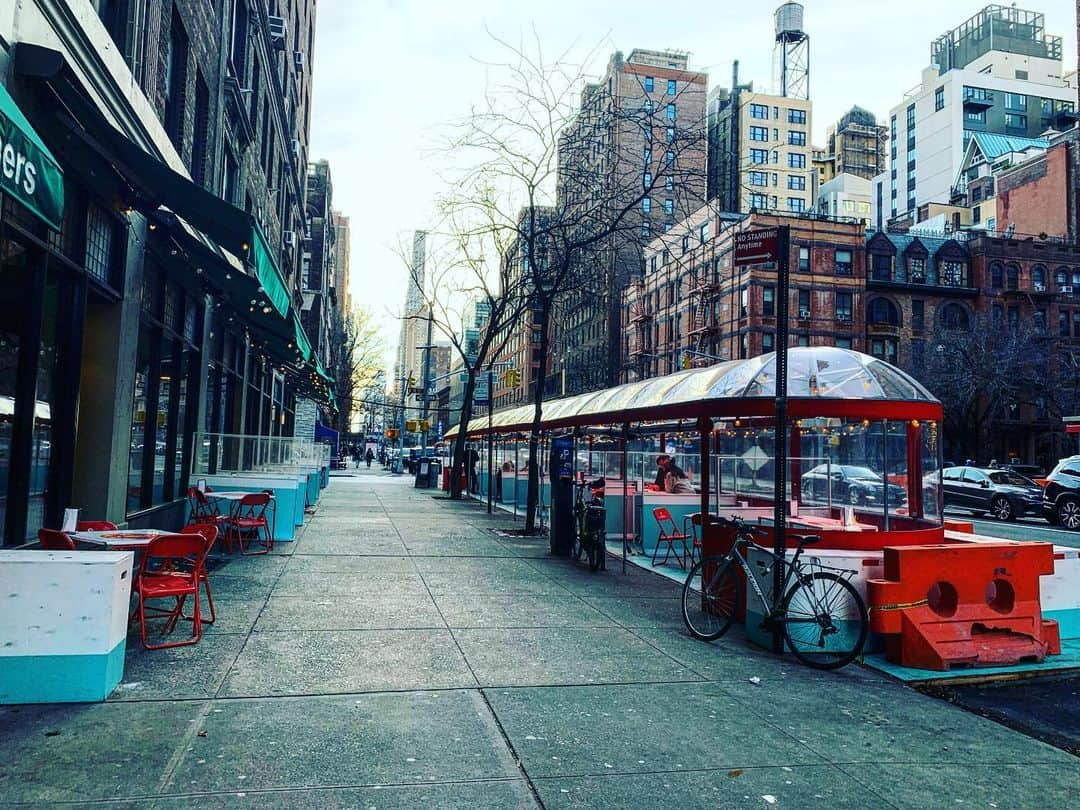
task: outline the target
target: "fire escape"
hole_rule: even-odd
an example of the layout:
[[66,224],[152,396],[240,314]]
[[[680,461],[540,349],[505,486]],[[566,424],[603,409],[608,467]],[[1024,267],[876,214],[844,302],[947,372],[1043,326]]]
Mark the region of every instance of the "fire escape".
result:
[[717,281],[710,279],[707,271],[692,276],[688,293],[690,310],[689,337],[696,354],[690,359],[693,366],[708,365],[707,357],[715,355],[712,342],[720,332],[720,326],[716,319],[714,303],[718,296],[720,287]]

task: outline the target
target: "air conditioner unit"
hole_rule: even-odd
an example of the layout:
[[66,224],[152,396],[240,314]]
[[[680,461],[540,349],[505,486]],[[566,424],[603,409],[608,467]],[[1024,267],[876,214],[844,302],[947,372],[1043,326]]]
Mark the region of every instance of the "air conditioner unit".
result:
[[283,245],[287,247],[295,247],[296,243],[296,232],[292,230],[283,231],[282,237]]
[[836,320],[840,322],[851,322],[851,314],[837,314]]
[[1060,292],[1065,295],[1073,295],[1073,287],[1069,285],[1065,285],[1060,288]]
[[1046,284],[1034,284],[1034,290],[1041,293],[1046,291]]
[[268,15],[267,20],[267,28],[271,45],[278,49],[283,49],[285,44],[286,29],[286,25],[284,17]]
[[800,309],[798,315],[799,320],[806,320],[810,319],[810,310],[806,309]]
[[294,64],[295,68],[298,72],[302,72],[304,68],[304,55],[303,51],[297,50],[293,52]]

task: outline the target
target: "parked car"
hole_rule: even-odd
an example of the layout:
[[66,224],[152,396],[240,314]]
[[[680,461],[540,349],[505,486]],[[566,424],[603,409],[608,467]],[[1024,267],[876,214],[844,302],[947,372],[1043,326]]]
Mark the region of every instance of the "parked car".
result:
[[1043,507],[1045,516],[1052,524],[1059,525],[1072,530],[1080,529],[1080,455],[1074,455],[1058,462],[1047,478],[1047,483],[1043,490]]
[[948,468],[942,470],[942,483],[945,506],[963,509],[980,516],[988,513],[998,520],[1013,520],[1022,515],[1041,515],[1043,511],[1043,492],[1041,487],[1030,479],[1009,469],[986,468],[965,466]]
[[[880,474],[866,467],[850,465],[818,465],[802,476],[802,491],[804,500],[820,502],[827,502],[829,498],[829,490],[831,485],[831,499],[833,503],[847,503],[857,506],[882,504],[885,496],[885,483]],[[906,493],[903,487],[893,483],[888,483],[889,504],[899,506],[906,503]]]
[[1019,463],[1007,463],[1000,466],[1004,469],[1010,470],[1030,479],[1042,478],[1045,474],[1045,470],[1039,466]]

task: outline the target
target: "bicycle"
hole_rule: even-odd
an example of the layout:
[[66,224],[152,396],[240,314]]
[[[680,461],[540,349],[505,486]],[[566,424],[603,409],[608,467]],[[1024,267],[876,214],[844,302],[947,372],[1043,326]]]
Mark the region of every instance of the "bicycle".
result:
[[[602,478],[587,482],[579,479],[575,484],[575,533],[572,557],[575,561],[581,559],[583,552],[587,557],[591,571],[606,570],[606,510],[603,505],[603,491],[605,482]],[[584,494],[586,488],[590,489],[591,500],[586,504]]]
[[715,518],[721,525],[736,529],[736,541],[727,555],[705,557],[692,567],[681,592],[683,620],[691,635],[706,642],[716,640],[728,630],[742,601],[743,582],[737,574],[737,568],[741,568],[762,606],[765,617],[762,628],[771,630],[779,624],[788,647],[801,662],[815,669],[831,670],[840,668],[855,660],[862,652],[869,632],[869,617],[864,601],[849,580],[853,573],[828,569],[817,562],[805,562],[802,556],[805,547],[821,540],[818,536],[798,537],[798,546],[792,559],[784,564],[785,575],[780,592],[786,594],[775,609],[771,606],[741,549],[752,543],[772,557],[763,573],[771,574],[772,566],[784,560],[784,556],[756,544],[753,536],[768,533],[734,516],[730,519]]

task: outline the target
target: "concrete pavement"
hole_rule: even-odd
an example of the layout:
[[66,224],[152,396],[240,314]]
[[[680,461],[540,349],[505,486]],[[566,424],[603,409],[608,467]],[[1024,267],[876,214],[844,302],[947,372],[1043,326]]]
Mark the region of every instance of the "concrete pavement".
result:
[[837,674],[818,673],[746,645],[737,634],[709,646],[689,638],[680,627],[677,584],[641,571],[590,574],[584,566],[547,557],[547,540],[500,536],[513,519],[412,489],[410,480],[364,470],[354,477],[335,478],[299,539],[262,558],[232,559],[212,573],[220,620],[197,647],[146,653],[131,635],[124,683],[107,703],[92,705],[0,708],[0,804],[110,803],[126,807],[543,807],[558,808],[827,807],[1060,806],[1080,792],[1080,760],[1055,748],[853,665]]

